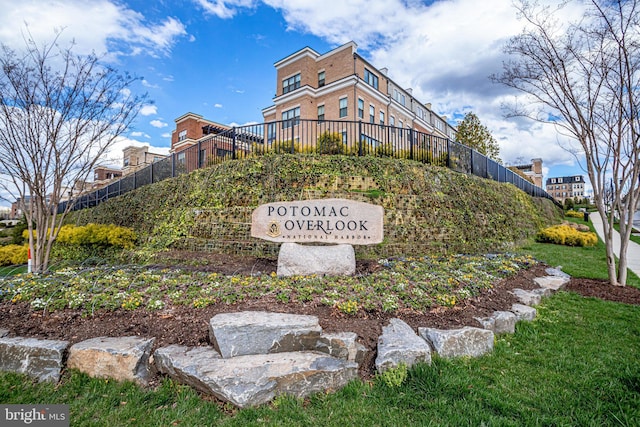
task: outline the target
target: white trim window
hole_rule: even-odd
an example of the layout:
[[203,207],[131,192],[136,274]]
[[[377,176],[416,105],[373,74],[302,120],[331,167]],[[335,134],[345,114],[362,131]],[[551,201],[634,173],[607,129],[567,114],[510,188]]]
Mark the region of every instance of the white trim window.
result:
[[299,88],[300,88],[301,82],[301,77],[300,73],[283,80],[282,85],[282,91],[283,95]]

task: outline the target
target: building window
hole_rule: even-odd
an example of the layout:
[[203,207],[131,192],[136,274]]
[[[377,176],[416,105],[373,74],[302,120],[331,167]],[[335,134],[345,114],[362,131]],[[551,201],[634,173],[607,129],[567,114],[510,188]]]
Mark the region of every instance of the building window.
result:
[[127,157],[125,157],[124,160],[124,167],[128,167],[130,163],[130,159]]
[[177,155],[177,162],[181,164],[184,164],[186,159],[186,155],[184,151],[183,152],[179,152]]
[[405,106],[406,104],[406,100],[405,95],[396,89],[394,89],[394,99],[402,105]]
[[274,141],[276,137],[276,123],[269,123],[267,127],[267,139],[268,143],[270,143]]
[[320,71],[318,74],[318,87],[323,87],[325,84],[325,71]]
[[378,89],[378,77],[367,69],[365,67],[364,74],[364,80],[370,85],[376,89]]
[[301,77],[299,72],[298,74],[287,79],[283,80],[282,87],[282,93],[285,94],[290,92],[300,87],[300,81]]
[[347,116],[348,114],[348,97],[347,99],[346,97],[339,100],[339,117],[342,118]]
[[370,105],[369,114],[370,117],[369,118],[370,123],[375,123],[375,107],[372,105]]
[[288,128],[299,124],[300,111],[300,107],[297,107],[283,112],[282,115],[283,124],[283,128]]
[[179,132],[178,137],[178,142],[185,140],[187,137],[187,130],[183,130]]
[[364,102],[362,99],[358,99],[358,115],[359,119],[363,119],[364,115]]
[[379,110],[380,125],[384,125],[385,123],[385,113],[381,110],[380,112]]
[[325,117],[324,105],[321,105],[317,107],[317,114],[319,122],[320,121],[322,121],[326,118]]

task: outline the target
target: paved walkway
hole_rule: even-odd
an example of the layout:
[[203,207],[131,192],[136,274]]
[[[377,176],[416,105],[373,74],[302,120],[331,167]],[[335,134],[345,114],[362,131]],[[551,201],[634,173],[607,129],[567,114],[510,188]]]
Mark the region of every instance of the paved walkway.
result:
[[[627,251],[627,257],[628,269],[634,272],[640,278],[640,245],[632,241],[629,241]],[[597,233],[604,242],[604,229],[602,221],[598,212],[590,212],[590,219]],[[619,233],[613,229],[613,245],[615,254],[619,256],[620,238]]]

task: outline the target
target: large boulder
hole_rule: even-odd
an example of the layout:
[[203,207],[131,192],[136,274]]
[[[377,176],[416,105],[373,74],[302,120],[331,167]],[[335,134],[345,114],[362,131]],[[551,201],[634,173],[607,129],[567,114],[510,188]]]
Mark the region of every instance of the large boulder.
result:
[[43,340],[31,338],[16,337],[12,338],[5,337],[0,339],[0,370],[26,374],[40,381],[52,381],[56,382],[60,379],[61,370],[63,366],[62,360],[69,343],[67,341],[49,340]]
[[355,274],[356,264],[354,246],[344,244],[324,246],[314,246],[302,245],[295,243],[282,243],[278,257],[277,276],[293,276],[298,275],[305,276],[309,275],[328,276],[350,276]]
[[5,329],[0,329],[0,338],[2,338],[8,336],[9,332],[9,330]]
[[288,394],[301,399],[313,393],[341,388],[353,379],[357,378],[357,364],[316,352],[292,352],[273,354],[248,355],[222,359],[212,348],[195,350],[179,346],[172,346],[158,349],[154,354],[158,370],[171,376],[178,381],[191,385],[203,392],[232,403],[240,408],[264,404],[278,395]]
[[76,369],[87,374],[92,377],[101,378],[110,378],[120,381],[130,380],[142,385],[147,385],[150,375],[149,358],[155,338],[148,339],[134,336],[127,337],[100,337],[82,341],[71,346],[67,363],[68,369]]
[[379,372],[398,367],[401,363],[410,366],[420,362],[431,364],[431,349],[426,341],[417,335],[410,326],[400,319],[392,318],[387,326],[383,327],[382,335],[378,339],[378,344],[377,348],[378,354],[375,362],[376,368]]
[[222,313],[211,318],[209,326],[210,338],[211,343],[224,359],[243,355],[310,350],[314,349],[322,331],[317,317],[313,316],[253,311],[231,313]]
[[418,328],[418,334],[431,343],[436,352],[440,357],[447,358],[465,356],[477,357],[488,352],[492,351],[494,342],[494,334],[491,330],[469,327],[465,327],[461,329],[447,330],[443,330],[431,328],[421,328]]

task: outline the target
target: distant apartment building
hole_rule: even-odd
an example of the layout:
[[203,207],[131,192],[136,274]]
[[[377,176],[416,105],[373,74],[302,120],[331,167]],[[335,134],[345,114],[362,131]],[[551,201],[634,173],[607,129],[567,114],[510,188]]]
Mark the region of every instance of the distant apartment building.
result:
[[[230,156],[233,150],[233,138],[225,136],[232,127],[205,119],[200,115],[192,113],[187,113],[175,119],[176,125],[176,129],[172,131],[171,144],[171,148],[170,152],[176,154],[176,167],[191,170],[196,168],[203,167],[210,163],[214,162],[215,158],[222,158]],[[190,148],[195,146],[199,148]]]
[[123,176],[128,175],[151,164],[159,161],[167,157],[166,155],[162,154],[149,152],[149,146],[130,146],[123,149],[123,165],[122,172]]
[[308,47],[302,49],[275,63],[277,74],[277,86],[273,104],[262,111],[265,122],[283,121],[288,124],[298,119],[359,121],[414,130],[444,138],[455,140],[456,129],[448,124],[445,118],[439,116],[431,110],[431,105],[420,102],[414,97],[410,88],[404,88],[388,77],[386,68],[377,68],[357,53],[357,45],[352,41],[324,54],[319,53]]
[[542,159],[536,158],[531,160],[530,164],[516,165],[509,167],[516,169],[522,173],[532,181],[537,187],[543,188]]
[[94,168],[94,173],[93,188],[98,188],[102,187],[110,182],[123,176],[123,171],[120,169],[110,168],[102,166]]
[[586,197],[585,192],[585,183],[583,175],[574,175],[576,176],[554,177],[548,178],[546,181],[546,192],[563,204],[566,198],[576,198],[574,197],[582,198]]

